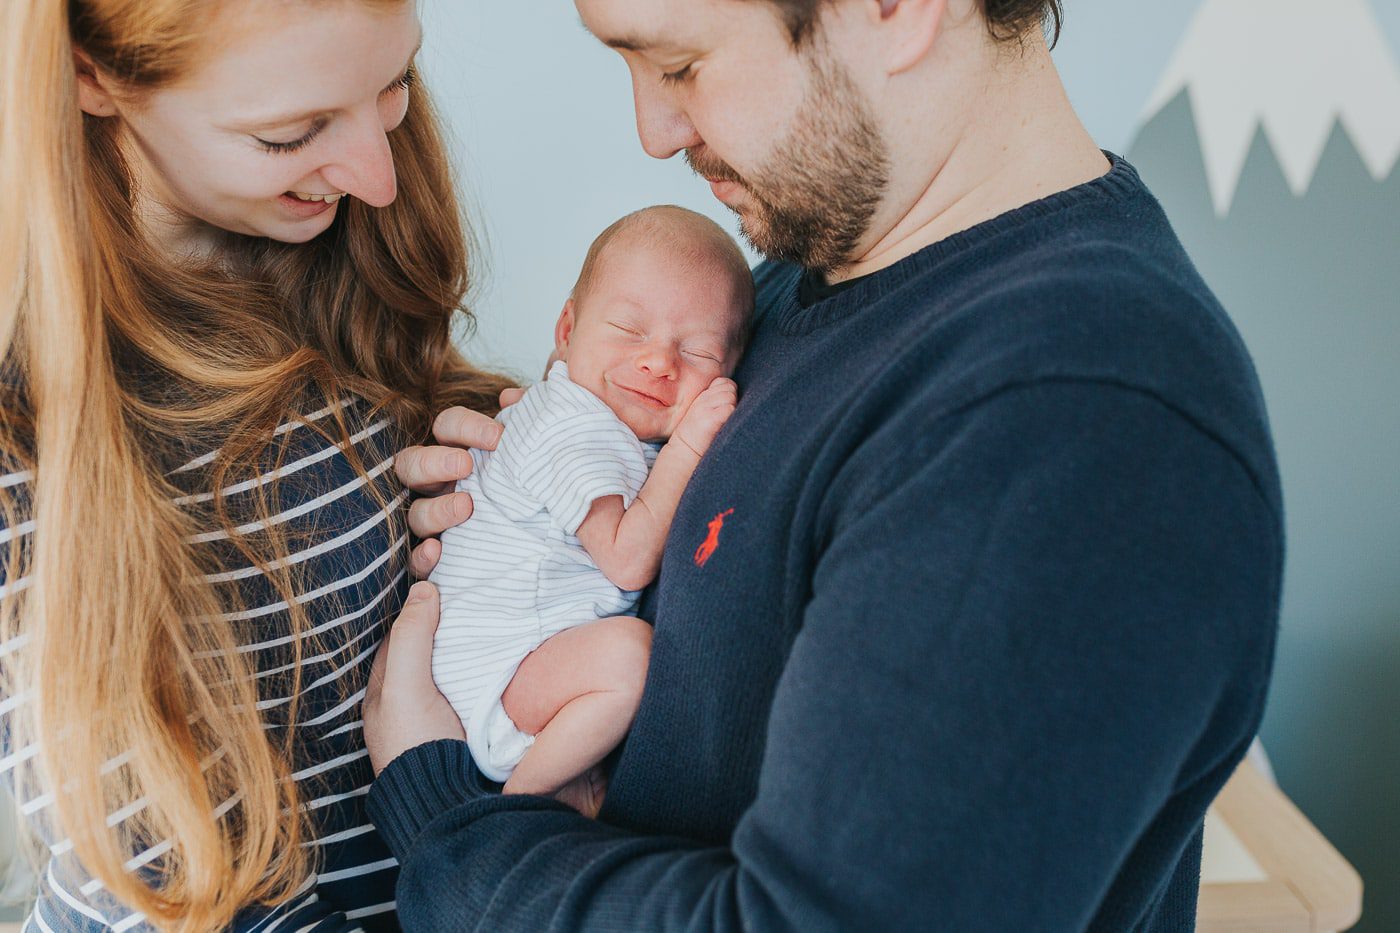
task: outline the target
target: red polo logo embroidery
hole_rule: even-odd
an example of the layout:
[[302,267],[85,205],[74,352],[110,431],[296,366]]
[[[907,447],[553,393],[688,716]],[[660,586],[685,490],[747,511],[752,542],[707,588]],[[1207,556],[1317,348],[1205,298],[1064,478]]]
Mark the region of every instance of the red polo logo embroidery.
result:
[[716,550],[719,543],[719,537],[725,518],[733,513],[734,509],[730,508],[716,515],[708,524],[708,533],[706,539],[696,550],[694,556],[694,561],[697,566],[703,567]]

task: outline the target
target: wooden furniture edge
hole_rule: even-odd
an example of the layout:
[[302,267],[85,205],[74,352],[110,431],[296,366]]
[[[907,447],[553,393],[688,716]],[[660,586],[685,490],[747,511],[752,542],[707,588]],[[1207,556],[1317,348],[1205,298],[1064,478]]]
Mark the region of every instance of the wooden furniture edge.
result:
[[1214,803],[1216,811],[1271,879],[1286,886],[1313,918],[1313,931],[1340,931],[1355,925],[1361,914],[1363,883],[1357,872],[1279,788],[1261,774],[1248,760],[1240,764]]

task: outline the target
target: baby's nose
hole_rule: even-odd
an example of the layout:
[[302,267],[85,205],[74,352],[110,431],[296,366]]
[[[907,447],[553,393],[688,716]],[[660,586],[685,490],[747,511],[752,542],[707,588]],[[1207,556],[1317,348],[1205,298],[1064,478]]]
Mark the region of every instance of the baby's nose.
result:
[[678,365],[678,356],[672,347],[661,345],[646,347],[637,358],[637,366],[642,371],[657,377],[672,375],[676,372]]

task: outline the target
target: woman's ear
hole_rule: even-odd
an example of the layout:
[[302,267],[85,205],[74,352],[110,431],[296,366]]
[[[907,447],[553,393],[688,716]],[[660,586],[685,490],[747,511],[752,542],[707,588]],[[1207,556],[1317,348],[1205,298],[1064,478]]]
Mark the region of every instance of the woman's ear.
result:
[[563,359],[575,325],[575,302],[571,297],[564,304],[555,327],[555,358]]
[[87,114],[100,117],[109,117],[115,115],[118,111],[115,100],[91,58],[82,50],[74,50],[74,60],[80,109]]

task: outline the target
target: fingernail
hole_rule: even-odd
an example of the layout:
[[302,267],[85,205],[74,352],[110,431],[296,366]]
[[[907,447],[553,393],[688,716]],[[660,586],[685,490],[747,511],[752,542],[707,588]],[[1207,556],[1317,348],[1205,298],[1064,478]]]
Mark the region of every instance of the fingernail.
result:
[[418,582],[411,587],[407,598],[407,602],[412,603],[418,602],[428,598],[430,591],[430,584],[423,582]]

